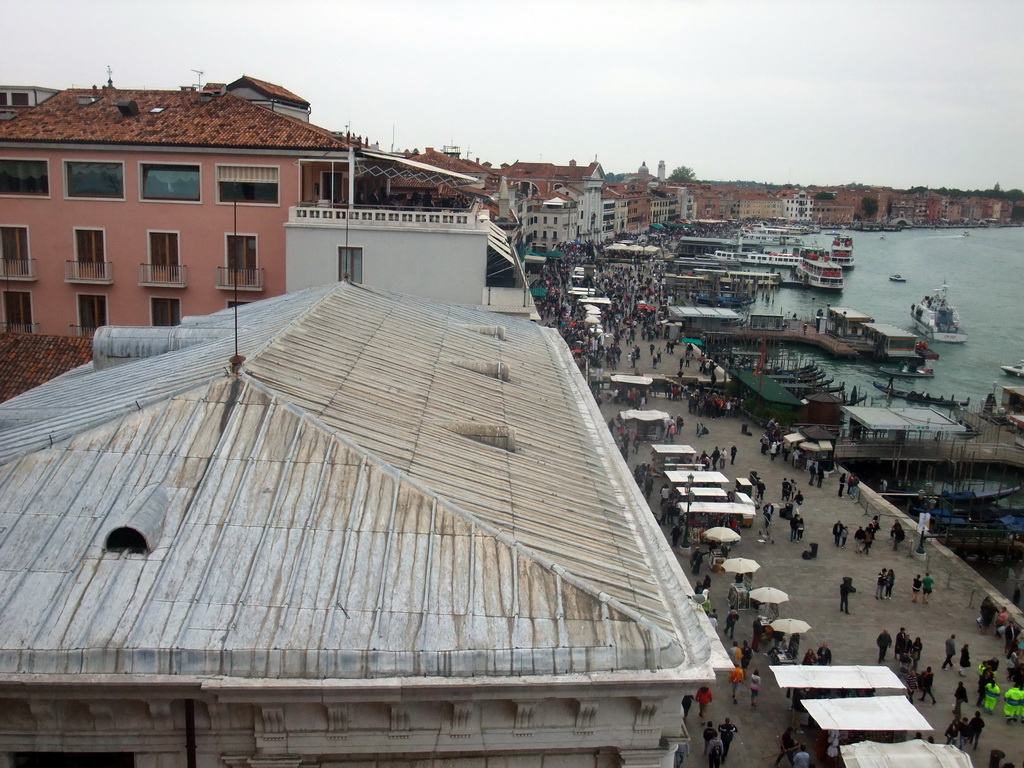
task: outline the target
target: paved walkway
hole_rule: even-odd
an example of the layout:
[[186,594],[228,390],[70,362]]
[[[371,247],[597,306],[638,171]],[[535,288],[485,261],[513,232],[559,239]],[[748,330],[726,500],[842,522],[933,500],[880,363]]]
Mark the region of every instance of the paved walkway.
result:
[[[780,605],[780,616],[804,619],[813,627],[802,639],[801,651],[829,642],[835,664],[876,664],[877,658],[876,636],[886,627],[894,638],[901,627],[924,643],[919,670],[931,665],[935,674],[934,692],[939,704],[914,702],[932,726],[936,743],[944,743],[943,732],[950,721],[953,691],[962,678],[971,698],[963,713],[973,717],[975,711],[977,671],[960,678],[956,670],[941,671],[944,639],[954,633],[958,647],[966,641],[970,646],[972,663],[992,657],[1001,659],[998,683],[1006,690],[1001,637],[980,634],[975,621],[983,594],[999,594],[964,563],[934,542],[928,541],[925,563],[912,554],[917,540],[908,539],[896,553],[887,534],[896,510],[881,519],[881,535],[868,556],[856,553],[852,534],[861,525],[866,525],[878,510],[889,508],[868,488],[861,502],[837,497],[837,475],[827,477],[821,489],[808,486],[806,473],[794,469],[780,457],[773,462],[759,451],[760,428],[750,423],[751,436],[741,434],[742,419],[698,419],[707,423],[711,433],[699,439],[694,435],[698,417],[688,415],[686,402],[654,397],[646,407],[683,415],[686,425],[675,441],[711,453],[716,446],[726,453],[733,444],[739,448],[736,463],[725,467],[727,477],[745,477],[754,469],[768,485],[765,500],[779,503],[783,477],[795,478],[806,499],[801,512],[807,524],[803,543],[790,543],[788,522],[775,517],[773,543],[758,544],[757,527],[746,529],[735,554],[756,559],[762,566],[754,575],[753,586],[773,586],[787,591],[791,601]],[[709,716],[716,726],[729,716],[740,729],[727,760],[732,765],[768,765],[782,731],[792,722],[789,701],[775,683],[766,655],[755,654],[751,667],[760,669],[762,687],[757,709],[752,709],[746,688],[739,704],[733,705],[724,672],[716,684]],[[981,712],[987,724],[977,752],[971,753],[977,766],[987,766],[990,749],[1001,749],[1016,766],[1024,765],[1024,724],[1006,724],[1001,701],[994,715]],[[712,574],[711,600],[720,617],[719,635],[723,633],[731,573]],[[927,568],[936,579],[935,591],[928,605],[911,602],[911,579]],[[895,569],[896,580],[891,601],[874,599],[876,575],[882,567]],[[686,722],[696,751],[687,764],[704,765],[700,725],[695,704]],[[843,576],[851,576],[858,591],[850,599],[851,616],[839,612],[839,586]],[[846,549],[835,548],[830,529],[838,518],[851,529]],[[752,611],[743,611],[735,633],[735,641],[751,640]],[[629,467],[650,460],[650,445],[642,442],[637,454],[629,453]],[[811,727],[798,737],[805,740],[813,758],[820,731]],[[819,558],[805,561],[800,556],[810,541],[819,543]],[[704,579],[706,565],[698,577],[691,576],[686,554],[679,553],[681,565],[691,579]],[[608,420],[620,407],[607,402],[601,406]],[[659,482],[652,494],[652,508],[657,509]],[[909,537],[914,523],[900,516]],[[897,669],[890,650],[887,664]],[[668,368],[675,364],[668,358],[663,364]],[[829,761],[811,760],[821,766]]]

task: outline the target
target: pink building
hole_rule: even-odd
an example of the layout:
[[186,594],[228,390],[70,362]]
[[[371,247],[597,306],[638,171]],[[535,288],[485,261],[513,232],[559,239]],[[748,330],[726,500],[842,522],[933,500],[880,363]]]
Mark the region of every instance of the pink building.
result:
[[[3,292],[3,331],[88,335],[100,325],[174,325],[184,315],[205,314],[225,308],[237,297],[242,302],[285,292],[285,230],[290,208],[302,199],[299,160],[313,156],[323,162],[349,159],[348,145],[321,128],[239,96],[220,86],[204,91],[67,90],[0,123],[0,286]],[[243,85],[258,96],[278,87],[248,78]],[[272,96],[283,104],[291,94],[280,88]]]

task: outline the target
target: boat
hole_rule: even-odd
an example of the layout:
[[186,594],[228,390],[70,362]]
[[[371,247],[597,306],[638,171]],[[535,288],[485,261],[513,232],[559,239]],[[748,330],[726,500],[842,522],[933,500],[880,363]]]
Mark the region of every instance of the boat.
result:
[[967,339],[967,333],[961,325],[958,311],[949,302],[947,296],[948,286],[944,284],[931,296],[927,296],[919,303],[911,305],[911,315],[916,330],[928,340],[952,343],[964,343]]
[[939,353],[935,352],[929,348],[928,342],[918,341],[915,346],[915,354],[923,359],[936,360],[940,358]]
[[880,372],[890,376],[903,377],[931,377],[935,376],[933,368],[923,365],[912,367],[907,362],[900,366],[883,366],[879,368]]
[[1024,360],[1021,360],[1017,365],[1013,366],[1008,365],[1004,366],[1000,366],[1001,370],[1007,375],[1019,377],[1024,377]]
[[985,491],[977,492],[973,490],[964,490],[952,492],[947,489],[942,490],[940,495],[945,498],[955,503],[986,502],[1009,497],[1021,491],[1022,486],[1018,485],[1013,487],[1005,488],[994,491]]
[[890,397],[895,397],[914,402],[947,407],[959,407],[963,408],[969,406],[970,399],[959,401],[952,398],[937,397],[933,397],[925,393],[897,389],[878,382],[873,382],[873,386],[885,393]]
[[795,271],[796,278],[808,287],[834,291],[842,290],[844,285],[843,268],[839,265],[833,263],[829,254],[821,250],[807,249],[800,249],[801,260]]
[[966,230],[964,230],[961,234],[961,236],[965,237],[969,237],[971,233]]
[[891,274],[888,279],[893,282],[899,282],[901,283],[906,282],[906,278],[901,275],[897,273],[895,274]]
[[830,253],[832,261],[846,269],[854,267],[853,242],[852,236],[846,235],[837,235],[832,242]]
[[752,252],[716,250],[713,256],[720,264],[767,267],[788,267],[795,268],[801,260],[799,256],[787,253],[767,252]]

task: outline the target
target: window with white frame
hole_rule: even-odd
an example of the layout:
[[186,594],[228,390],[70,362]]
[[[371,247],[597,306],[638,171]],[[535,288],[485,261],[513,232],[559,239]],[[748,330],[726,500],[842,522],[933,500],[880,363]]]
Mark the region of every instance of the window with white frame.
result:
[[65,161],[65,172],[68,197],[124,199],[123,166],[120,162],[99,162]]
[[363,262],[363,247],[354,247],[338,246],[339,280],[347,280],[356,283],[361,283],[363,279],[362,272]]
[[192,202],[201,200],[201,170],[199,165],[188,165],[141,163],[141,196],[144,200],[165,201],[188,201]]
[[37,195],[44,196],[49,195],[48,162],[44,160],[12,159],[0,159],[0,194],[7,195]]

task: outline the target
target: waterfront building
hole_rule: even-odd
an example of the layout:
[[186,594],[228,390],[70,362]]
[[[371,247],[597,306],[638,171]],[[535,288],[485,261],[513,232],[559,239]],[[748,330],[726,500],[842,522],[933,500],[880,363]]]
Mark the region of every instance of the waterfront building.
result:
[[[566,167],[548,163],[520,162],[497,169],[497,173],[508,181],[510,189],[515,192],[518,218],[523,224],[523,242],[534,251],[553,249],[557,243],[579,239],[588,242],[601,242],[604,210],[601,200],[604,171],[597,161],[580,166],[572,159]],[[565,201],[572,201],[572,207],[559,216],[558,224],[554,222],[554,214],[550,213],[546,224],[541,210],[546,202],[556,197]]]
[[94,365],[0,404],[0,486],[8,535],[0,538],[4,600],[0,605],[0,751],[31,765],[103,764],[139,768],[447,765],[456,768],[553,764],[587,768],[660,768],[687,734],[678,701],[731,664],[632,476],[570,353],[556,330],[474,309],[348,283],[334,283],[183,321],[176,329],[106,327],[97,331]]
[[912,333],[900,327],[887,323],[872,322],[861,324],[866,340],[871,343],[874,357],[885,360],[909,358],[917,359],[916,351],[917,337]]

